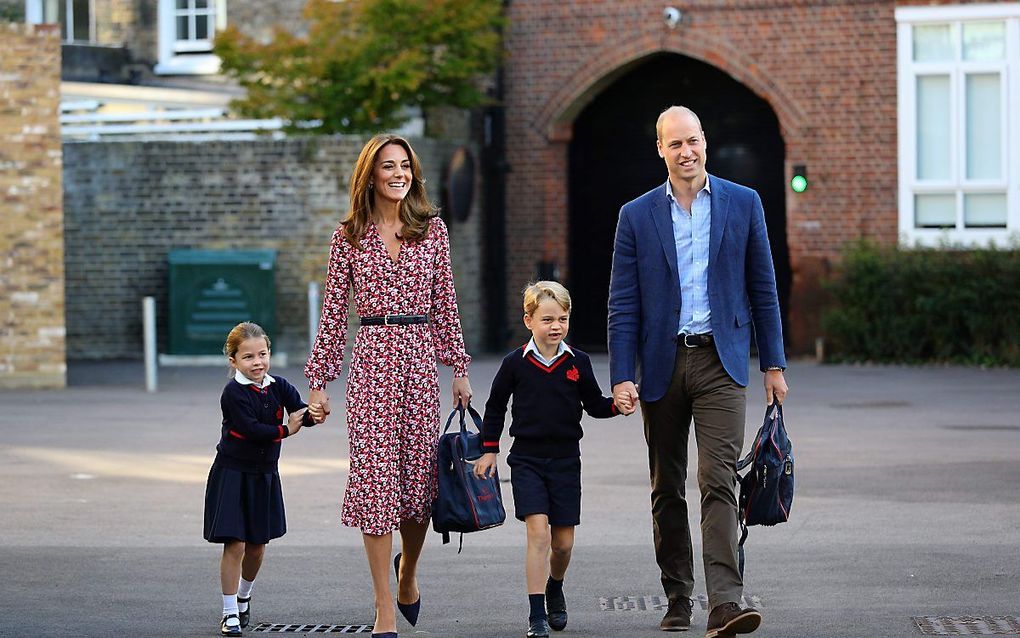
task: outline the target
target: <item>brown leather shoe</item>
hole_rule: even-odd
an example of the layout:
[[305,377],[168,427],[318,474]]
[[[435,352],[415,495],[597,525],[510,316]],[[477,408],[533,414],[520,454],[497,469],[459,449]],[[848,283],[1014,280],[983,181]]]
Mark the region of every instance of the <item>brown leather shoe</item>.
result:
[[746,634],[754,632],[760,625],[762,620],[761,613],[753,608],[741,609],[738,604],[730,602],[718,605],[711,610],[708,621],[706,638],[731,638],[737,634]]
[[690,629],[692,617],[692,610],[693,604],[690,598],[686,597],[678,597],[680,598],[671,599],[666,613],[660,623],[660,629],[664,631],[686,631]]

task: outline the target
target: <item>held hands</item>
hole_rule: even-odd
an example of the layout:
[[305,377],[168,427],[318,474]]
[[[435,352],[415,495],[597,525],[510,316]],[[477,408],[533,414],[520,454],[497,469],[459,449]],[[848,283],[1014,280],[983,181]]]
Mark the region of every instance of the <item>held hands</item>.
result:
[[473,395],[467,375],[463,377],[455,377],[452,386],[454,408],[467,408]]
[[[313,418],[315,418],[316,423],[321,423],[325,421],[330,412],[329,398],[324,389],[320,390],[311,390],[309,394],[309,410],[312,411]],[[311,408],[315,405],[319,405],[321,407],[322,413],[321,419],[316,416],[316,412]]]
[[474,462],[474,467],[473,471],[475,476],[480,479],[489,477],[490,473],[495,470],[497,459],[497,454],[490,452],[482,455],[479,459]]
[[788,387],[782,370],[769,370],[764,373],[764,383],[766,394],[766,400],[768,405],[772,405],[774,401],[778,401],[778,403],[782,404],[788,392]]
[[613,386],[613,396],[614,402],[618,410],[626,416],[633,414],[636,410],[639,397],[637,386],[631,381],[624,381]]
[[323,423],[325,420],[326,413],[321,403],[310,403],[307,409],[313,420],[317,424]]

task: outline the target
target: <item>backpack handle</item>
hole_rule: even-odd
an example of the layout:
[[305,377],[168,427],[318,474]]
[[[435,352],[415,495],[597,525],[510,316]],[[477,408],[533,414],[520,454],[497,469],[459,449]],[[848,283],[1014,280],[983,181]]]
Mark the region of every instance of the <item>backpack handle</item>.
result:
[[766,427],[776,428],[779,420],[783,418],[783,413],[782,404],[777,401],[772,404],[766,406],[766,420],[756,434],[754,438],[754,443],[744,458],[741,459],[737,462],[735,470],[739,472],[749,466],[752,462],[757,443],[761,438]]
[[457,451],[459,456],[462,460],[467,459],[468,455],[467,439],[470,432],[465,419],[466,414],[470,415],[476,430],[475,436],[480,436],[482,428],[482,419],[480,415],[469,403],[465,411],[464,407],[457,406],[449,415],[443,434],[447,433],[453,422],[454,417],[459,415],[459,427],[460,435],[457,439]]

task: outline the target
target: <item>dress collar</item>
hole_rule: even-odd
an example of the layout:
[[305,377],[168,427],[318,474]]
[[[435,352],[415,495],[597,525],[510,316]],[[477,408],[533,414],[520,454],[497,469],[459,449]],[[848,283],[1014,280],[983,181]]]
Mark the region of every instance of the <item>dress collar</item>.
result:
[[235,370],[234,380],[243,385],[253,385],[262,389],[267,388],[271,383],[276,382],[274,378],[268,374],[266,374],[262,385],[259,385],[254,381],[246,377],[239,370]]

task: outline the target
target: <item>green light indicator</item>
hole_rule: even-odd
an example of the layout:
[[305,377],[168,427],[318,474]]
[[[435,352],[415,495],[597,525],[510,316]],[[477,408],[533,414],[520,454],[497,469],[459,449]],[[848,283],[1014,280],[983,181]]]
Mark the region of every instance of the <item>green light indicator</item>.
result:
[[796,193],[802,193],[807,190],[808,185],[806,165],[793,165],[793,176],[790,182],[791,189]]

